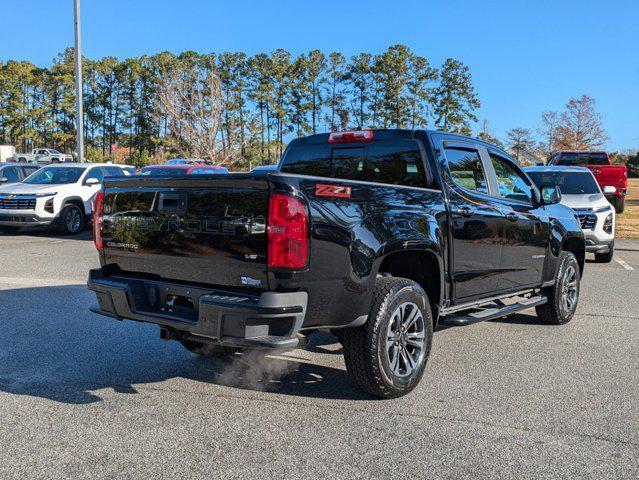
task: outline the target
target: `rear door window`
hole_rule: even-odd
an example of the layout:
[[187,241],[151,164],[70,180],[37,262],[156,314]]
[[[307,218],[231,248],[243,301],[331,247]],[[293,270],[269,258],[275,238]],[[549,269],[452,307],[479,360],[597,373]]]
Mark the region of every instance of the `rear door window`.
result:
[[478,150],[461,148],[445,148],[445,154],[450,174],[454,183],[463,188],[485,194],[488,194],[488,189],[486,177]]

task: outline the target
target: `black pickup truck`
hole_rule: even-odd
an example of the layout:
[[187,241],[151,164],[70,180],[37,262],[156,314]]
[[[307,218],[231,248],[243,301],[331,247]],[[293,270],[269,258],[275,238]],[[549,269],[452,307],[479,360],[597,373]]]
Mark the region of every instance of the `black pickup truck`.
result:
[[357,386],[380,397],[398,397],[412,390],[423,375],[436,324],[466,325],[535,307],[539,317],[550,324],[564,324],[572,319],[577,305],[585,248],[583,234],[571,209],[558,204],[561,194],[555,185],[536,186],[506,152],[482,141],[440,132],[397,130],[373,130],[321,134],[293,140],[284,152],[277,171],[219,175],[121,177],[105,179],[103,190],[96,196],[94,210],[94,240],[100,255],[101,269],[91,270],[87,286],[97,294],[98,304],[92,311],[111,317],[159,324],[162,338],[179,340],[186,348],[201,355],[220,356],[251,348],[282,349],[297,347],[301,333],[329,328],[343,345],[346,367]]

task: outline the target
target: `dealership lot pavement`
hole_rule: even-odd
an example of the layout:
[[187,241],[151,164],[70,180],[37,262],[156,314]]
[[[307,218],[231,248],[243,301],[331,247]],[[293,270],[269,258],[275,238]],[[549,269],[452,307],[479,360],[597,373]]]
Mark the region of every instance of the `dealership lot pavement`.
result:
[[186,477],[250,478],[255,477],[318,478],[425,477],[636,478],[639,474],[639,240],[617,240],[617,260],[605,266],[588,262],[577,317],[563,328],[539,324],[532,314],[461,328],[440,329],[435,333],[433,353],[424,379],[415,392],[399,400],[378,401],[358,392],[347,378],[339,348],[328,334],[311,335],[308,348],[270,357],[258,363],[251,357],[225,362],[196,358],[175,342],[160,341],[157,327],[102,318],[87,311],[94,299],[84,286],[88,269],[98,264],[89,232],[78,238],[64,238],[41,230],[17,236],[0,236],[0,377],[0,478],[100,477],[171,478],[183,473]]

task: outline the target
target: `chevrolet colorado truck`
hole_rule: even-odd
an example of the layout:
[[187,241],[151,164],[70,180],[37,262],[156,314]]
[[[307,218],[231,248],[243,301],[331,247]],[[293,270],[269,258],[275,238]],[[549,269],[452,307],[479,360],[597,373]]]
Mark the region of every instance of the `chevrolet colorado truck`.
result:
[[608,154],[603,151],[569,150],[561,150],[553,153],[549,160],[548,165],[555,166],[578,166],[588,168],[593,174],[604,194],[609,201],[615,208],[616,213],[623,213],[625,206],[625,199],[627,191],[627,167],[624,165],[613,165]]
[[74,157],[71,155],[61,153],[55,149],[43,148],[39,148],[33,149],[31,153],[15,153],[12,160],[21,163],[29,162],[43,165],[47,164],[66,163],[75,162]]
[[503,150],[478,140],[440,132],[399,130],[369,130],[321,134],[293,140],[286,148],[277,171],[207,175],[107,178],[94,204],[94,239],[102,267],[89,272],[88,287],[98,296],[93,312],[110,317],[159,324],[161,338],[177,340],[194,353],[211,356],[228,355],[239,349],[282,349],[298,347],[300,333],[321,329],[333,331],[343,346],[346,367],[356,385],[378,397],[391,398],[406,394],[419,383],[432,347],[433,330],[438,322],[461,326],[501,317],[533,307],[544,322],[564,325],[574,317],[585,253],[584,235],[572,210],[560,204],[561,192],[555,185],[536,185]]

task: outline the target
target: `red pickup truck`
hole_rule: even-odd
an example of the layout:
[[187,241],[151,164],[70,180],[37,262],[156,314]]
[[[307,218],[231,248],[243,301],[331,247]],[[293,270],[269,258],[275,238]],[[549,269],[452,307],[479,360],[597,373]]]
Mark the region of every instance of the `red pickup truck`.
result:
[[625,206],[625,199],[627,188],[627,167],[623,165],[612,165],[609,155],[603,151],[569,150],[563,150],[552,153],[547,165],[565,165],[586,167],[591,170],[603,192],[606,197],[615,208],[617,213],[623,213]]

